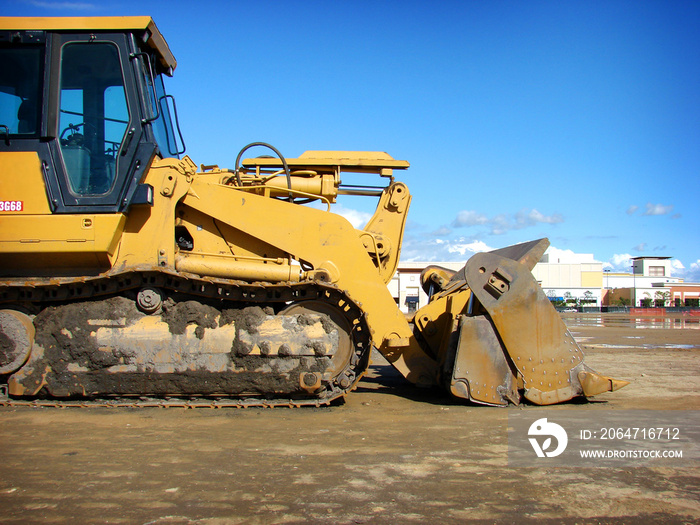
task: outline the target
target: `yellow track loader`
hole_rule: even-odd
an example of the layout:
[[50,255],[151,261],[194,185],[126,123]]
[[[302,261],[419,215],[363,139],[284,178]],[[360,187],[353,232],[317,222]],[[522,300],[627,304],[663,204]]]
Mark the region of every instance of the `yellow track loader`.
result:
[[[105,18],[0,18],[0,403],[28,401],[126,403],[202,403],[210,405],[324,405],[351,392],[368,368],[374,347],[408,380],[420,386],[440,385],[456,397],[490,406],[529,401],[545,405],[614,390],[625,384],[592,372],[583,362],[583,354],[530,272],[549,244],[545,239],[476,255],[458,272],[428,267],[421,278],[432,300],[410,320],[400,311],[386,285],[396,271],[411,196],[406,185],[394,179],[394,172],[410,164],[378,152],[308,151],[293,160],[263,142],[245,146],[231,169],[195,164],[185,153],[173,98],[165,92],[164,77],[172,75],[177,63],[151,17],[113,17]],[[361,231],[330,209],[343,193],[379,198],[375,214]],[[373,174],[384,183],[376,187],[343,184],[356,173]],[[253,145],[270,153],[254,159],[245,155]]]

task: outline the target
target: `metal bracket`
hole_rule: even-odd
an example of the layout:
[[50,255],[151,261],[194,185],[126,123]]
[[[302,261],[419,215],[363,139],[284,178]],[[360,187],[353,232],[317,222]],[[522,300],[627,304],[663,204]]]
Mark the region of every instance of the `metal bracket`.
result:
[[175,188],[177,184],[177,178],[171,173],[167,173],[164,175],[163,182],[161,188],[161,194],[166,197],[170,197],[173,195]]
[[498,299],[510,289],[510,285],[513,280],[512,276],[506,271],[502,267],[498,267],[489,278],[484,287],[486,291],[490,293],[495,299]]

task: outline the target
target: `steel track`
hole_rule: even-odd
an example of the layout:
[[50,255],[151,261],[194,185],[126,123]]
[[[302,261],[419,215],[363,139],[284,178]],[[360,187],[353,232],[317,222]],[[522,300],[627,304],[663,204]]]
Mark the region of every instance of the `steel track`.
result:
[[7,385],[0,385],[0,406],[21,406],[66,408],[78,407],[137,408],[149,407],[218,408],[326,406],[350,392],[368,369],[371,344],[369,329],[361,305],[352,300],[348,293],[331,284],[315,281],[296,283],[253,283],[223,279],[201,277],[197,275],[180,273],[170,270],[149,267],[122,272],[112,272],[93,277],[70,278],[18,279],[0,281],[0,307],[19,306],[40,310],[45,307],[98,298],[115,296],[147,286],[160,288],[169,292],[194,296],[204,299],[236,302],[261,306],[286,304],[309,300],[323,301],[337,308],[347,319],[352,327],[351,334],[355,352],[350,361],[356,378],[345,390],[335,385],[333,392],[324,392],[325,397],[284,398],[238,397],[226,397],[225,393],[206,397],[175,394],[158,398],[141,396],[107,397],[74,400],[52,399],[13,399],[8,396]]

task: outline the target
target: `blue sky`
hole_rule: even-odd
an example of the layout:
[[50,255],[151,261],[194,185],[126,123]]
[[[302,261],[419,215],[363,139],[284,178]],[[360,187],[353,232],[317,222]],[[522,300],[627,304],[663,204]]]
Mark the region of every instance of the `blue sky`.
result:
[[[700,282],[700,2],[662,1],[494,1],[488,2],[290,1],[95,1],[4,0],[0,14],[7,16],[71,16],[152,15],[179,62],[168,89],[175,97],[188,152],[195,162],[233,168],[237,152],[254,140],[271,143],[290,158],[310,149],[383,151],[411,163],[411,169],[395,174],[409,185],[413,198],[403,249],[403,260],[466,260],[473,252],[547,236],[555,249],[592,254],[612,269],[629,270],[629,256],[672,256],[676,275]],[[370,215],[375,201],[348,196],[337,209],[357,224]]]

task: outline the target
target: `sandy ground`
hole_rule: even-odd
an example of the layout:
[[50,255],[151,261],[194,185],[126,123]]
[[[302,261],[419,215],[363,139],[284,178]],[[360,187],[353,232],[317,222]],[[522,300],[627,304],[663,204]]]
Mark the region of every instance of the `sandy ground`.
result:
[[[517,468],[507,466],[508,415],[519,410],[538,411],[540,407],[489,408],[456,404],[438,392],[419,390],[410,385],[380,361],[341,406],[317,409],[42,409],[22,407],[0,407],[0,523],[266,524],[273,523],[584,523],[700,523],[700,463],[688,460],[680,466]],[[600,372],[633,382],[626,389],[596,397],[592,402],[563,405],[556,409],[586,412],[629,409],[700,410],[700,331],[696,322],[671,319],[630,324],[624,316],[569,316],[567,322],[586,353],[586,362]]]

